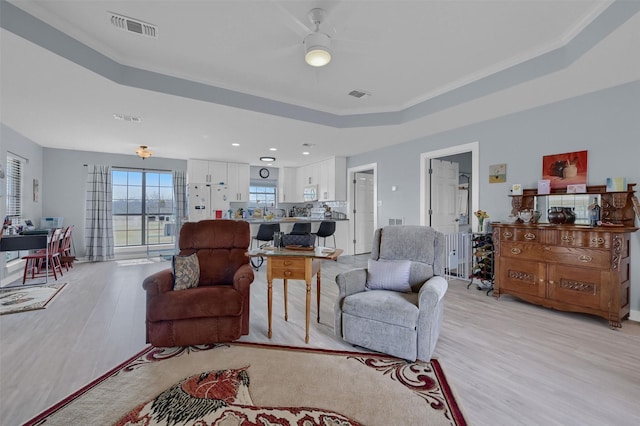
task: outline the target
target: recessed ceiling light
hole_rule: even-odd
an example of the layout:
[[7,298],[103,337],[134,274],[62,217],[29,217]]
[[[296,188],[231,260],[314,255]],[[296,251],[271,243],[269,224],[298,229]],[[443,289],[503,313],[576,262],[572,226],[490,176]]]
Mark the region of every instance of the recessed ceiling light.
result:
[[277,148],[269,148],[270,151],[277,151]]
[[232,143],[232,147],[233,146],[237,147],[241,145],[238,143]]
[[268,162],[272,162],[276,161],[275,157],[269,156],[262,156],[264,157],[260,157],[260,161]]
[[302,151],[302,155],[307,155],[311,154],[307,151],[303,152]]

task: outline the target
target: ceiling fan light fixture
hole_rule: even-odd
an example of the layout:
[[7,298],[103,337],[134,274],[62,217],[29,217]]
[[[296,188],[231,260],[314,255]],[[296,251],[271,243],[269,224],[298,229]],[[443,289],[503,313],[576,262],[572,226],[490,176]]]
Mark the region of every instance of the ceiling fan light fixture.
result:
[[142,145],[135,151],[138,156],[143,159],[143,160],[152,156],[153,154],[153,152],[149,150],[147,146]]
[[305,60],[308,65],[316,67],[326,66],[331,60],[330,40],[329,36],[321,32],[313,32],[305,38],[304,43],[306,52],[305,55]]

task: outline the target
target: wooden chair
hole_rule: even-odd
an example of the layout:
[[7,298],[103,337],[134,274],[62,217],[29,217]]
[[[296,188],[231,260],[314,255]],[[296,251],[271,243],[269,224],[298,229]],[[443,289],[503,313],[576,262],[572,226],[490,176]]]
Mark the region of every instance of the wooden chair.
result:
[[73,268],[73,261],[75,257],[71,255],[71,251],[72,233],[74,226],[70,224],[65,230],[61,240],[59,248],[60,258],[61,263],[67,271],[71,268]]
[[[26,281],[29,270],[32,279],[43,275],[46,277],[50,269],[56,281],[58,277],[58,273],[63,276],[59,247],[63,236],[62,229],[56,227],[52,232],[48,242],[48,246],[46,250],[39,250],[22,258],[26,261],[23,276],[23,285]],[[44,273],[41,269],[45,269]]]

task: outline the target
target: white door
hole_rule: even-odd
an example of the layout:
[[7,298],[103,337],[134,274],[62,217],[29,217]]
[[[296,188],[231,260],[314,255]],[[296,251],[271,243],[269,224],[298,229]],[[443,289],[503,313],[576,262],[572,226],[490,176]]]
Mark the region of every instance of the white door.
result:
[[458,218],[457,196],[459,181],[459,164],[457,163],[435,159],[430,159],[430,165],[431,172],[427,190],[428,193],[426,198],[427,206],[427,212],[430,212],[430,226],[446,234],[458,232]]
[[355,172],[354,175],[354,221],[354,254],[359,254],[371,252],[371,247],[374,228],[374,175],[371,173]]

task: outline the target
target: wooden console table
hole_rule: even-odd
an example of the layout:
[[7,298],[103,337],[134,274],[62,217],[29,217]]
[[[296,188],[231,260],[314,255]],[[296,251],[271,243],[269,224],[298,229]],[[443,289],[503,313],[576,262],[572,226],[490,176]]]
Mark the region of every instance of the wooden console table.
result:
[[285,321],[288,321],[287,302],[287,285],[289,279],[304,280],[306,284],[306,298],[305,343],[309,342],[310,309],[312,276],[316,275],[317,293],[317,321],[320,321],[321,266],[322,260],[337,260],[344,250],[322,247],[316,247],[311,251],[282,249],[277,251],[270,247],[248,252],[247,255],[253,257],[267,257],[268,313],[268,337],[272,338],[272,282],[274,278],[284,280],[284,295]]

